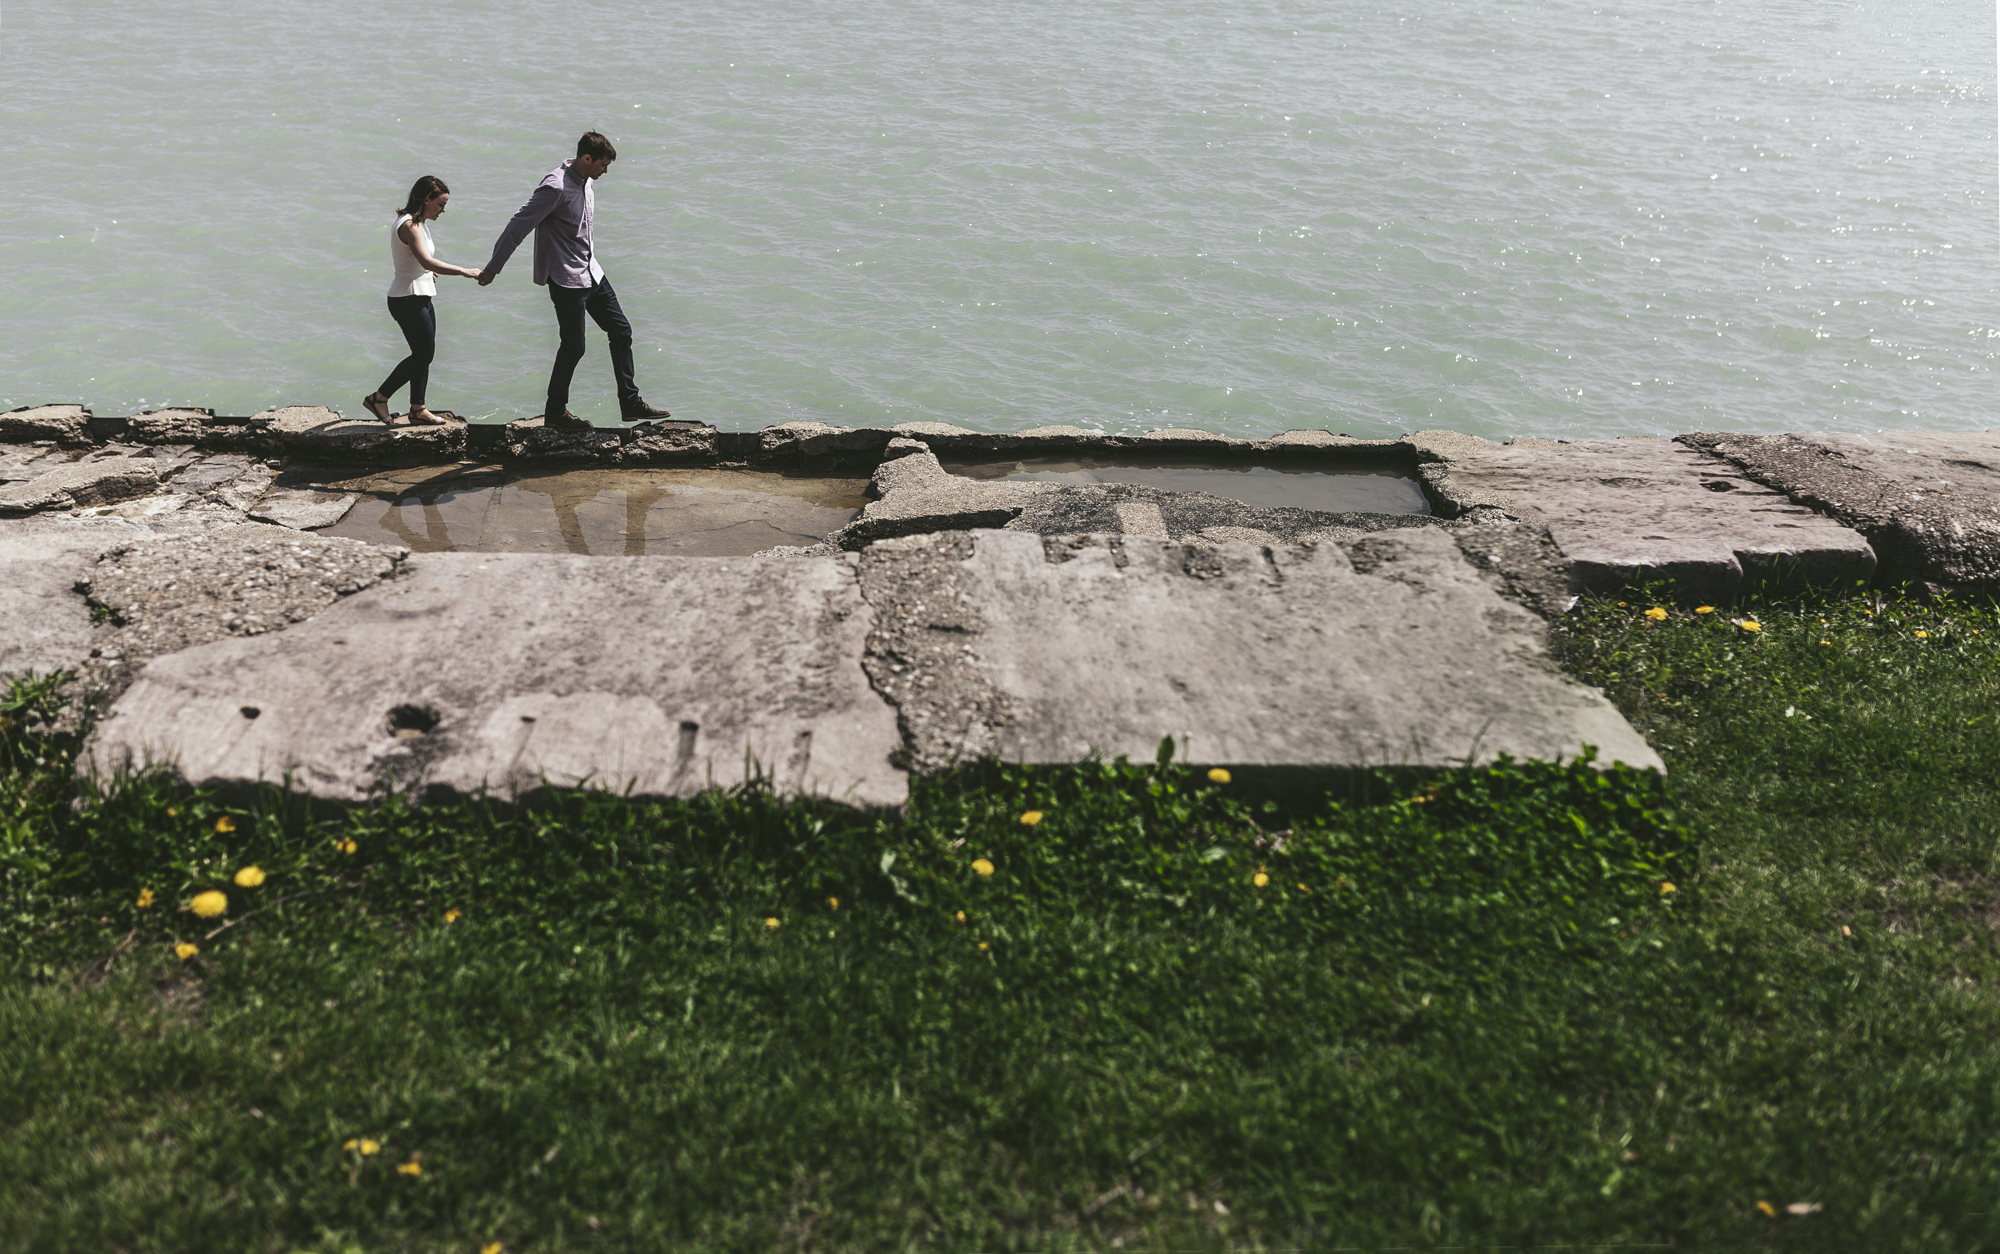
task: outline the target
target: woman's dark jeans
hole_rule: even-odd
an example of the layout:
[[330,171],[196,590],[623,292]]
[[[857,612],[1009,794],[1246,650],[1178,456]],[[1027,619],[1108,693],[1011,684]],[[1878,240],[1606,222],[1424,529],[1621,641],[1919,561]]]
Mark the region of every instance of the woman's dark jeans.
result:
[[435,355],[436,323],[432,299],[428,294],[386,298],[389,311],[402,330],[411,353],[396,366],[377,391],[384,398],[391,397],[406,382],[410,384],[410,403],[413,410],[425,405],[429,369]]

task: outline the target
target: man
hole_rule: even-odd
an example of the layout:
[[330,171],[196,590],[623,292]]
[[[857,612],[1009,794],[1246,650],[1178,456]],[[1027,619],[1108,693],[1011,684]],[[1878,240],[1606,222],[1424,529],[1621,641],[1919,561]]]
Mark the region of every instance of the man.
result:
[[574,369],[585,353],[585,312],[607,333],[623,421],[666,419],[669,412],[648,406],[636,388],[631,329],[613,289],[594,255],[592,232],[594,197],[591,184],[604,175],[617,156],[608,138],[592,130],[578,140],[576,155],[547,175],[503,231],[479,277],[481,287],[490,284],[530,230],[535,234],[533,282],[546,286],[557,316],[560,342],[549,381],[544,416],[546,426],[589,429],[592,424],[567,410],[567,402]]

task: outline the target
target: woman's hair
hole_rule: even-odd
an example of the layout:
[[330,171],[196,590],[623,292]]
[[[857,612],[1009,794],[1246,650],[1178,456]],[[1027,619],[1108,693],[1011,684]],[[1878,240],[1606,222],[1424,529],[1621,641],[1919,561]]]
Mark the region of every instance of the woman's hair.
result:
[[405,215],[420,219],[424,205],[436,195],[449,193],[449,189],[441,179],[433,175],[425,175],[417,180],[411,187],[405,206],[398,211],[398,216]]

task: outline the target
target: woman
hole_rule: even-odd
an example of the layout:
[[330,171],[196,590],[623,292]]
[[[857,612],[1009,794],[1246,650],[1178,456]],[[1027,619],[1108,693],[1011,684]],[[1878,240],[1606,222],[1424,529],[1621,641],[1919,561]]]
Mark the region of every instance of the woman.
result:
[[377,391],[364,399],[363,405],[384,424],[391,422],[388,400],[405,382],[411,384],[409,419],[412,424],[442,425],[448,420],[429,411],[425,403],[429,368],[435,353],[436,323],[432,300],[435,293],[434,273],[478,279],[482,271],[446,264],[435,256],[426,224],[443,215],[451,196],[448,188],[438,177],[426,175],[415,182],[392,230],[390,244],[393,278],[387,300],[389,311],[405,335],[411,353],[395,367]]

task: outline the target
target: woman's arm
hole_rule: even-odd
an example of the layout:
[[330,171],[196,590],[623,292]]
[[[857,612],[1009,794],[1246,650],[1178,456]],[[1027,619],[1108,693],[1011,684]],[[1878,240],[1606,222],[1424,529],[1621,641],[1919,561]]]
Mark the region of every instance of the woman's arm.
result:
[[416,231],[414,222],[404,222],[399,229],[399,236],[412,250],[419,262],[425,269],[438,274],[450,276],[460,276],[475,279],[480,277],[480,270],[455,266],[441,261],[431,252],[427,232]]

